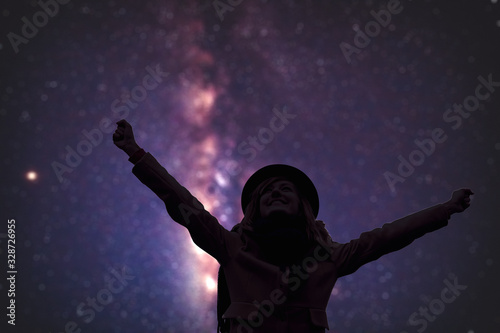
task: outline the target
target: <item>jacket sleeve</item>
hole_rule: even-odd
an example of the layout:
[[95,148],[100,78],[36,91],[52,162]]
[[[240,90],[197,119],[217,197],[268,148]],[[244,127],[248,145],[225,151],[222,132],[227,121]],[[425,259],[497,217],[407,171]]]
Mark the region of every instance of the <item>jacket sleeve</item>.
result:
[[399,250],[408,245],[418,238],[429,232],[439,229],[447,225],[450,216],[444,205],[440,204],[415,213],[390,223],[385,224],[380,228],[375,229],[371,231],[362,233],[358,239],[353,240],[346,244],[340,244],[336,243],[333,247],[332,258],[337,265],[338,273],[338,277],[353,273],[363,265],[379,258],[383,255]]
[[220,262],[226,258],[226,239],[230,233],[224,227],[220,225],[216,218],[206,211],[201,203],[184,187],[177,182],[175,178],[168,173],[150,153],[146,153],[137,161],[132,170],[133,174],[144,184],[150,188],[165,204],[167,211],[173,220],[187,228],[195,244],[212,256]]

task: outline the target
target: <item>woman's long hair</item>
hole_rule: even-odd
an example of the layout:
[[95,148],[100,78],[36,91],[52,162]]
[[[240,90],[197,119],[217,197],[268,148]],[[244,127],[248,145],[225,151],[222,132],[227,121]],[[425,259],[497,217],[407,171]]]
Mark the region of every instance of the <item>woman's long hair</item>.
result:
[[[309,241],[315,241],[321,244],[326,245],[332,241],[331,237],[322,221],[316,219],[313,211],[308,199],[297,189],[300,201],[299,208],[299,216],[305,223],[305,230]],[[231,230],[236,231],[239,227],[246,226],[252,227],[254,222],[261,217],[259,208],[260,202],[260,198],[265,188],[270,184],[278,180],[290,180],[283,177],[272,177],[263,182],[256,188],[252,194],[251,199],[244,212],[244,217],[241,222]],[[230,329],[230,325],[229,320],[221,318],[223,314],[227,309],[231,302],[223,269],[220,266],[218,278],[218,290],[217,309],[218,325],[217,332],[227,333]]]

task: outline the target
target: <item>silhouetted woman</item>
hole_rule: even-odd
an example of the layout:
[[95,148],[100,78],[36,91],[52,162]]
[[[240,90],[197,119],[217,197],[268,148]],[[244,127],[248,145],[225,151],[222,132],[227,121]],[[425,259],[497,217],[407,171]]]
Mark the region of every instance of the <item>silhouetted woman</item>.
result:
[[318,194],[311,180],[302,172],[294,167],[278,164],[266,166],[253,174],[244,186],[241,201],[245,218],[230,231],[226,230],[189,191],[180,185],[156,160],[153,156],[139,147],[135,141],[131,125],[124,120],[120,120],[113,136],[115,145],[126,152],[134,166],[132,172],[163,201],[169,214],[173,220],[186,227],[195,243],[219,262],[218,315],[219,319],[218,328],[219,332],[242,333],[256,332],[324,333],[328,326],[326,309],[334,284],[339,277],[355,272],[361,266],[376,259],[385,254],[401,249],[424,234],[446,226],[451,214],[461,212],[470,206],[471,189],[456,190],[449,201],[423,210],[368,232],[362,233],[359,238],[344,244],[333,242],[323,222],[316,220],[319,208]]

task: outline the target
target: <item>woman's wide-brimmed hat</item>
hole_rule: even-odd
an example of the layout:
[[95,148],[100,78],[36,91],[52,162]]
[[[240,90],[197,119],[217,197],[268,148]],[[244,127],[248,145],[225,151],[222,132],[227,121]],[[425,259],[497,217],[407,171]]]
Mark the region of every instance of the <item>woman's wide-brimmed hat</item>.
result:
[[247,181],[243,188],[241,200],[242,209],[244,213],[251,199],[252,194],[257,187],[264,181],[272,177],[282,177],[292,182],[305,197],[307,198],[312,209],[315,217],[317,217],[319,210],[319,199],[317,191],[313,183],[305,173],[294,167],[283,164],[273,164],[264,167],[256,171]]

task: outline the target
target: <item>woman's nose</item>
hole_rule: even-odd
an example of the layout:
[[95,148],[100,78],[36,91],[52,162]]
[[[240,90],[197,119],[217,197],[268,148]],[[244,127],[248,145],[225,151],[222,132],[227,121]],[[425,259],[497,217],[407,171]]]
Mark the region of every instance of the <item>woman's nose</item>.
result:
[[282,196],[281,195],[281,191],[278,189],[273,189],[271,193],[272,197]]

